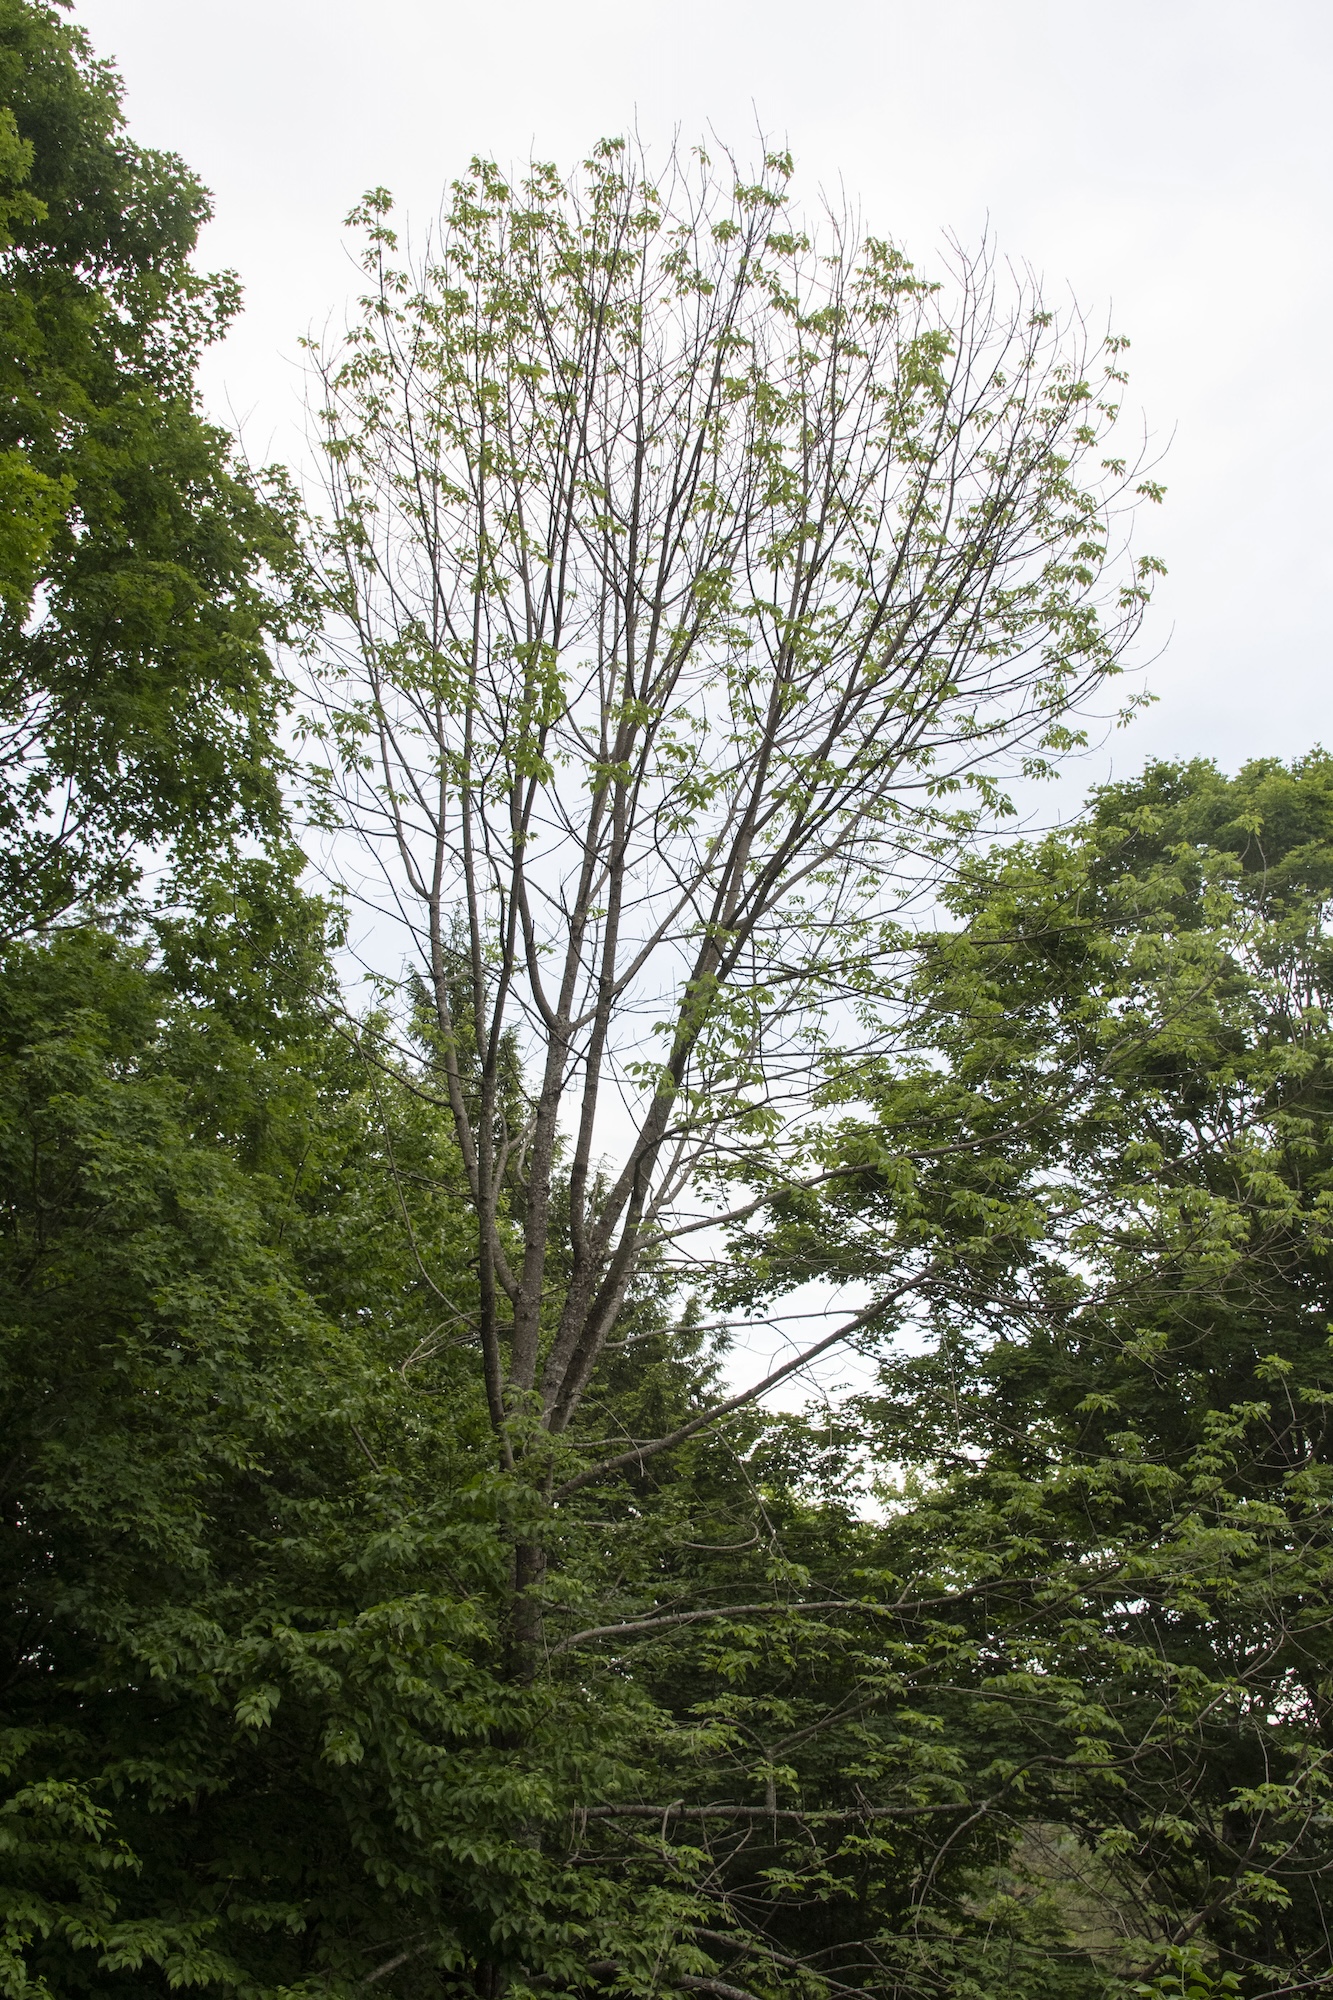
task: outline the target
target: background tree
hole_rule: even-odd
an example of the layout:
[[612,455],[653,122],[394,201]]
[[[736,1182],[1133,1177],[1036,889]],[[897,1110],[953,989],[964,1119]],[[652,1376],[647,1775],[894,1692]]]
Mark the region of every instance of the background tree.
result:
[[50,921],[79,901],[108,896],[135,879],[135,848],[180,843],[202,853],[220,838],[275,829],[279,815],[273,736],[278,694],[264,638],[277,618],[264,571],[285,564],[292,547],[286,508],[268,503],[236,463],[231,439],[201,418],[193,383],[198,355],[236,313],[240,296],[233,276],[202,277],[189,262],[210,205],[200,184],[176,156],[141,149],[125,136],[116,74],[91,56],[84,34],[39,0],[4,0],[0,8],[0,511],[0,811],[6,841],[0,895],[6,929]]
[[965,870],[947,898],[958,924],[924,947],[906,1042],[892,1062],[833,1065],[830,1105],[874,1102],[874,1121],[849,1111],[814,1154],[832,1178],[818,1193],[778,1196],[779,1221],[754,1240],[746,1284],[762,1295],[818,1269],[886,1288],[927,1254],[922,1354],[886,1365],[862,1443],[926,1479],[899,1498],[882,1546],[894,1574],[932,1564],[954,1595],[921,1631],[943,1669],[915,1701],[945,1757],[936,1782],[966,1805],[974,1838],[990,1818],[1035,1892],[1055,1893],[1074,1938],[1167,1947],[1206,1943],[1258,1993],[1320,1990],[1333,1973],[1324,1909],[1333,1856],[1328,1838],[1330,1269],[1328,921],[1333,860],[1333,767],[1321,751],[1290,768],[1256,763],[1227,781],[1209,764],[1151,766],[1141,781],[1105,788],[1071,833],[1007,848]]

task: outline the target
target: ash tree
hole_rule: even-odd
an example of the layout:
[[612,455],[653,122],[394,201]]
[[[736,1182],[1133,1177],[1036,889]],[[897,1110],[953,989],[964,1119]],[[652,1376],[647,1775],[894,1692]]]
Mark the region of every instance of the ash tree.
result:
[[[677,152],[661,170],[612,141],[569,177],[536,165],[517,183],[476,161],[417,255],[399,239],[383,189],[359,207],[369,288],[344,343],[313,350],[327,481],[315,553],[328,616],[309,685],[317,795],[326,824],[359,843],[363,892],[404,946],[467,1178],[480,1302],[463,1320],[479,1354],[498,1452],[539,1490],[562,1498],[678,1440],[674,1433],[571,1459],[588,1386],[644,1267],[703,1273],[715,1230],[802,1155],[824,1041],[879,1035],[905,938],[904,900],[926,894],[979,819],[1003,806],[1005,774],[1042,768],[1071,742],[1137,630],[1155,567],[1118,538],[1122,511],[1158,489],[1114,451],[1123,343],[1051,311],[1034,282],[957,251],[942,282],[840,213],[808,229],[792,202],[789,159],[770,153],[752,181],[730,160]],[[536,1638],[537,1547],[517,1560],[518,1631]],[[825,1334],[821,1347],[875,1323],[882,1301]]]

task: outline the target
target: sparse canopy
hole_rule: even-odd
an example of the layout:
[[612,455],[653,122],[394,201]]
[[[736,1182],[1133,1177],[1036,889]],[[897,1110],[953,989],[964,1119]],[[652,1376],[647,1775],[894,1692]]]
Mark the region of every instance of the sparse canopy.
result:
[[[571,1419],[642,1260],[711,1214],[700,1193],[780,1157],[810,1102],[811,1060],[831,1004],[873,993],[896,934],[889,917],[976,812],[998,804],[1004,774],[1062,749],[1137,628],[1152,564],[1110,560],[1116,510],[1141,480],[1111,453],[1121,346],[1053,316],[1030,281],[998,279],[984,252],[931,283],[894,246],[835,214],[810,233],[791,208],[786,157],[768,155],[756,180],[699,152],[673,157],[661,174],[616,142],[566,180],[539,166],[517,185],[477,162],[418,259],[402,252],[383,190],[360,207],[371,290],[344,347],[316,357],[328,479],[321,561],[331,625],[315,688],[326,815],[365,844],[368,890],[404,929],[425,983],[476,1220],[482,1294],[480,1326],[493,1420],[508,1454],[518,1412],[559,1433]],[[519,1050],[530,1089],[520,1105],[502,1087],[506,1052]]]

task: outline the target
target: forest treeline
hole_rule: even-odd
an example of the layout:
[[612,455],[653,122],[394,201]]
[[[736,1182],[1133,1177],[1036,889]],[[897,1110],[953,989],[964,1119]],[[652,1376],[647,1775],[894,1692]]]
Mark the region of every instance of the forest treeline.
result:
[[[646,162],[609,143],[570,177],[472,164],[415,263],[381,189],[360,206],[366,294],[343,343],[310,356],[323,488],[254,470],[200,409],[197,362],[239,308],[237,284],[192,262],[209,201],[188,167],[127,135],[118,82],[62,8],[0,0],[0,648],[0,1564],[0,1992],[14,2000],[165,1994],[763,2000],[1276,2000],[1333,1986],[1333,1540],[1333,760],[1151,763],[1055,833],[997,838],[1010,778],[1051,768],[1115,684],[1156,574],[1121,531],[1161,490],[1116,448],[1124,355],[974,257],[937,280],[837,216],[811,234],[788,198],[789,160]],[[789,1385],[822,1355],[855,1386],[793,1415]],[[742,1365],[756,1321],[789,1339],[764,1382]]]

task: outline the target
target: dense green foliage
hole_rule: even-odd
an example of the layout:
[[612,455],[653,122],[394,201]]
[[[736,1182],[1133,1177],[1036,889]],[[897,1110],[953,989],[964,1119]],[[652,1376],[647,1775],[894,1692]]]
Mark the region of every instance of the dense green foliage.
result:
[[[158,966],[94,933],[12,954],[4,981],[7,1745],[13,1791],[4,1817],[15,1994],[146,1991],[161,1979],[261,1994],[353,1991],[370,1970],[403,1995],[512,1980],[546,1990],[723,1986],[1081,1994],[1200,1946],[1258,1994],[1321,1977],[1327,1836],[1327,1040],[1321,919],[1333,828],[1329,763],[1318,757],[1293,771],[1162,770],[1101,797],[1085,828],[974,871],[918,979],[914,1029],[930,1059],[829,1086],[879,1103],[824,1144],[856,1166],[809,1215],[793,1207],[736,1261],[751,1289],[824,1265],[881,1279],[929,1241],[936,1340],[832,1433],[749,1417],[579,1494],[542,1523],[542,1499],[495,1471],[472,1343],[459,1181],[427,1049],[413,1075],[391,1076],[323,1023],[319,915],[268,870],[215,888],[205,927],[176,926]],[[629,1317],[583,1431],[660,1435],[710,1394],[707,1352],[663,1340],[665,1296],[644,1295]],[[509,1547],[520,1532],[549,1545],[544,1661],[519,1670],[507,1621]],[[854,1457],[918,1468],[875,1521],[847,1481]]]
[[1065,1862],[1083,1908],[1134,1936],[1206,1937],[1262,1990],[1327,1975],[1330,1606],[1329,1455],[1333,1066],[1327,917],[1333,880],[1333,762],[1319,752],[1291,769],[1262,763],[1227,782],[1209,765],[1151,767],[1143,780],[1100,792],[1083,827],[968,870],[950,898],[959,926],[928,945],[910,997],[912,1056],[837,1074],[829,1096],[873,1101],[878,1115],[841,1120],[822,1157],[846,1169],[830,1198],[794,1203],[764,1247],[770,1286],[816,1267],[883,1282],[924,1263],[925,1351],[883,1368],[883,1391],[861,1410],[878,1454],[932,1475],[892,1530],[979,1576],[986,1696],[1005,1713],[1006,1754],[1028,1815],[1067,1830]]
[[131,882],[135,843],[200,845],[224,832],[275,825],[273,673],[262,640],[276,613],[262,580],[291,550],[286,513],[264,501],[234,462],[229,438],[200,417],[192,381],[198,356],[238,308],[234,279],[199,276],[188,261],[209,206],[202,187],[177,158],[136,147],[124,134],[117,79],[51,5],[8,0],[0,7],[0,760],[0,826],[5,834],[0,920],[9,931]]

